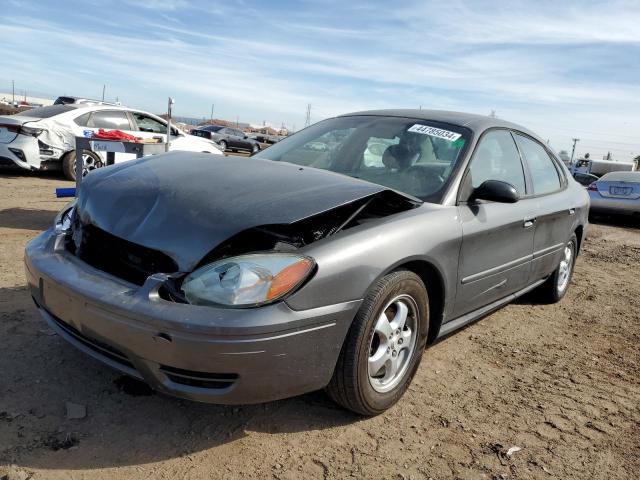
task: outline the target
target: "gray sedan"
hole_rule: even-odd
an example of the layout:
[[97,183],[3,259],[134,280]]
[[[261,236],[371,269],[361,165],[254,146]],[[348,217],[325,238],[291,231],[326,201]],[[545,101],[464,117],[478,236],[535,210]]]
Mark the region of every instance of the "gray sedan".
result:
[[522,127],[494,118],[439,111],[394,110],[356,113],[322,121],[287,138],[251,158],[212,160],[205,154],[174,152],[97,170],[84,179],[77,201],[61,211],[52,227],[26,245],[25,264],[30,291],[43,317],[60,336],[95,358],[166,393],[199,401],[230,404],[264,402],[324,388],[336,402],[360,414],[375,415],[389,408],[403,396],[422,359],[425,346],[536,288],[544,301],[557,302],[565,295],[587,226],[589,197],[539,137]]
[[640,171],[632,171],[630,172],[611,172],[606,174],[596,181],[589,185],[588,190],[591,202],[591,212],[598,214],[608,214],[631,215],[640,216]]

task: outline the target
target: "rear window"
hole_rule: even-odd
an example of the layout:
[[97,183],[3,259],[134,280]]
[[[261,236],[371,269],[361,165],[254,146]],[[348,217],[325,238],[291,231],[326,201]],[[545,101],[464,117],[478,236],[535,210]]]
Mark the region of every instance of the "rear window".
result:
[[48,118],[64,113],[71,111],[76,109],[77,107],[70,105],[51,105],[53,106],[40,107],[29,110],[23,113],[24,116],[43,119]]
[[633,182],[640,183],[640,171],[628,171],[626,172],[610,172],[606,174],[599,179],[602,181],[616,181],[621,182],[619,181]]

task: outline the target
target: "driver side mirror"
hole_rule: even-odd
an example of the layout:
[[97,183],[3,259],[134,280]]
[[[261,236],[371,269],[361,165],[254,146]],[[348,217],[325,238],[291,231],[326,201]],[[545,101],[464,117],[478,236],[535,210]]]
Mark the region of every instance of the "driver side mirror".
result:
[[519,199],[519,195],[515,187],[509,183],[497,180],[487,180],[474,190],[471,195],[470,201],[477,200],[484,200],[502,203],[516,203]]

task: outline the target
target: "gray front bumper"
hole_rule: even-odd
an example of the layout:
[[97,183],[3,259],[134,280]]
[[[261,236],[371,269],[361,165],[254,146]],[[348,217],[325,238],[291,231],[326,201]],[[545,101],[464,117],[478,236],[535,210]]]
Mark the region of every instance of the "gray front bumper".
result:
[[33,239],[26,247],[25,260],[27,279],[32,295],[45,319],[58,334],[88,354],[117,369],[144,380],[157,390],[173,395],[199,401],[229,404],[257,403],[288,397],[323,388],[330,380],[346,333],[360,304],[359,300],[302,311],[294,311],[284,302],[254,309],[230,309],[178,304],[161,299],[156,292],[163,278],[150,277],[141,288],[89,266],[61,248],[61,239],[50,230]]

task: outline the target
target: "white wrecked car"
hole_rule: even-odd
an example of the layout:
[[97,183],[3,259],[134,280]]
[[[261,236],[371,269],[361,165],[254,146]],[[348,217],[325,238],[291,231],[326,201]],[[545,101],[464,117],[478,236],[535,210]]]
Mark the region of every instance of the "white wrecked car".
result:
[[[117,129],[141,138],[161,137],[165,143],[167,125],[166,121],[150,113],[119,106],[70,104],[72,105],[55,105],[33,109],[9,116],[0,116],[0,164],[14,164],[26,169],[35,170],[61,170],[68,179],[75,179],[75,136],[89,136],[100,129],[111,130]],[[201,152],[223,154],[214,142],[206,139],[183,134],[177,128],[172,128],[171,143],[170,150]],[[106,154],[85,150],[83,154],[84,170],[88,171],[106,164]],[[135,158],[134,154],[115,153],[115,163]]]

